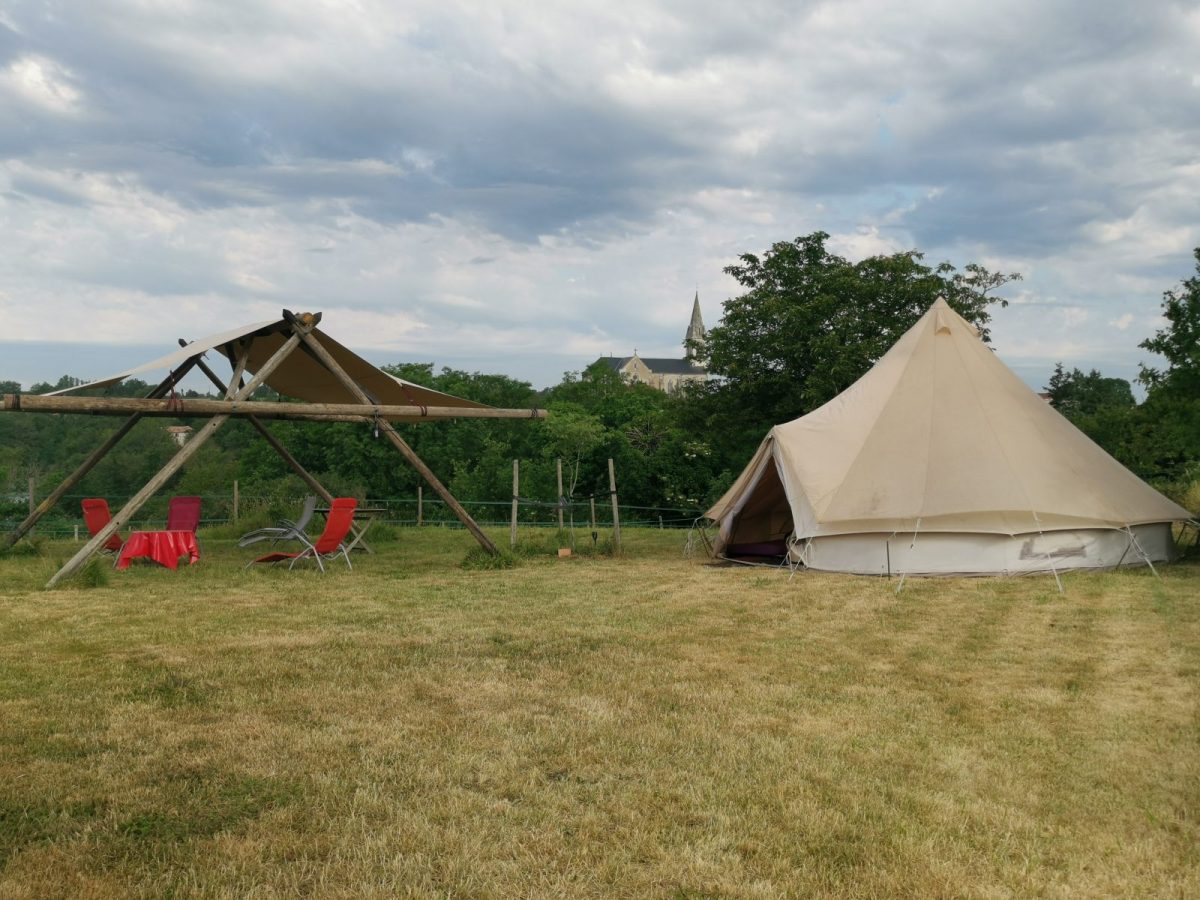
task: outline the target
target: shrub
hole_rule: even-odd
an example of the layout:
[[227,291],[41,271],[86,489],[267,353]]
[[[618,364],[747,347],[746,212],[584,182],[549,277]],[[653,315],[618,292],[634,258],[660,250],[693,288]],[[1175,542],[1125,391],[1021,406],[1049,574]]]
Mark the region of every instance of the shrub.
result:
[[84,589],[102,587],[108,584],[111,565],[106,559],[98,556],[92,556],[85,564],[76,578],[77,585]]
[[488,553],[482,546],[477,546],[470,549],[461,563],[462,568],[469,570],[488,570],[511,569],[518,565],[520,557],[508,549],[500,548],[495,555]]
[[0,549],[0,556],[9,557],[26,557],[39,556],[43,555],[44,547],[44,539],[39,537],[23,539],[10,547]]

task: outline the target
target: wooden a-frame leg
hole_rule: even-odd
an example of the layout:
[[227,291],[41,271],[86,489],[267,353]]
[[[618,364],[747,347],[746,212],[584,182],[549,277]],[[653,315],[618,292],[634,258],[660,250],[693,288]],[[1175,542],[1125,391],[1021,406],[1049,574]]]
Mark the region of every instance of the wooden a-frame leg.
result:
[[[134,495],[117,514],[68,561],[46,584],[46,588],[52,588],[63,579],[72,575],[114,534],[131,519],[146,501],[177,471],[188,461],[229,418],[229,414],[221,414],[214,417],[189,440],[145,486]],[[298,345],[301,339],[302,330],[297,330],[267,362],[250,382],[232,398],[240,401],[251,395]]]
[[[451,493],[395,430],[391,423],[381,419],[377,424],[380,431],[443,499],[468,530],[488,553],[496,556],[498,552],[493,543]],[[293,327],[301,337],[306,347],[312,350],[330,372],[335,375],[358,401],[368,407],[372,405],[371,400],[312,334],[310,330],[302,332],[300,323],[292,321]]]
[[[315,493],[327,504],[331,504],[334,498],[332,494],[310,473],[298,461],[270,431],[257,416],[246,416],[249,422],[267,442],[307,485]],[[227,386],[222,380],[203,360],[198,360],[198,367],[223,394],[227,391]],[[352,525],[351,529],[359,546],[363,547],[366,552],[373,554],[374,550],[362,539],[362,532],[366,529],[360,529]],[[187,342],[183,339],[179,339],[180,346],[186,346]]]
[[[131,416],[99,447],[88,456],[78,468],[64,479],[29,515],[6,539],[5,547],[13,545],[32,529],[43,516],[52,510],[67,492],[84,478],[129,432],[144,417],[139,412]],[[147,394],[147,398],[157,398],[162,396],[180,381],[198,360],[198,356],[186,362]]]

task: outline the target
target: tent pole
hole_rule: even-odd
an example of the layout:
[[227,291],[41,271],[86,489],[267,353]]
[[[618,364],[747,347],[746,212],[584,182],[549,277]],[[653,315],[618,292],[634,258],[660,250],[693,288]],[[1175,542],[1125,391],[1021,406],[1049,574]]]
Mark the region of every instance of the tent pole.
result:
[[[151,480],[126,503],[124,507],[47,582],[46,588],[52,588],[63,579],[72,575],[114,534],[131,519],[146,501],[177,471],[186,463],[229,418],[229,414],[221,414],[214,417],[181,448]],[[249,384],[235,394],[234,399],[241,400],[253,393],[300,343],[300,333],[299,328],[263,366]]]
[[[1060,595],[1065,595],[1065,591],[1053,560],[1049,551],[1045,551],[1045,556],[1048,563],[1055,578]],[[1036,510],[1031,510],[1034,521],[1038,529],[1038,533],[1044,540],[1044,533],[1041,528],[1040,519],[1037,514]]]
[[[912,542],[910,544],[910,555],[915,546],[919,534],[919,530],[922,519],[918,516],[914,529]],[[898,596],[904,585],[908,572],[907,568],[901,572],[900,580],[895,591]]]
[[[264,423],[256,416],[248,416],[247,419],[266,441],[309,487],[315,493],[327,504],[331,504],[334,498],[332,494],[312,475],[304,468],[278,439],[269,431]],[[197,360],[198,367],[209,379],[220,392],[225,393],[230,389],[210,367],[202,360]],[[360,530],[352,524],[351,529],[357,539],[357,546],[363,547],[366,552],[374,554],[373,550],[362,537]],[[187,341],[180,337],[179,342],[181,346],[187,346]]]
[[227,387],[224,394],[226,399],[231,399],[233,395],[241,386],[243,377],[247,364],[251,347],[253,343],[253,334],[243,344],[235,364]]
[[1157,579],[1161,580],[1161,577],[1154,566],[1149,556],[1141,546],[1129,525],[1126,525],[1125,530],[1129,536],[1132,547],[1149,567]]
[[[99,447],[89,455],[79,467],[59,484],[29,515],[6,540],[6,547],[12,546],[33,528],[37,521],[54,508],[64,495],[90,472],[143,417],[141,413],[134,413]],[[152,399],[160,397],[177,384],[200,358],[194,357],[169,374],[161,383],[150,391],[146,396]]]
[[[493,556],[498,554],[497,548],[468,513],[413,450],[395,430],[391,423],[385,420],[378,420],[377,426],[380,433],[384,435],[442,498],[484,549]],[[303,326],[293,315],[285,312],[285,316],[303,341],[306,348],[310,349],[327,369],[338,378],[351,394],[363,405],[372,406],[371,401],[361,388],[308,330],[301,330]]]

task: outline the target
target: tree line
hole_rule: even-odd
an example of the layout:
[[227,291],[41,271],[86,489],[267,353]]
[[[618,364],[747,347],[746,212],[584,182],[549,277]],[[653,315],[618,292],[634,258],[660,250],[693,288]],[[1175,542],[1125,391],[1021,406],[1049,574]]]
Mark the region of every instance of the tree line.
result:
[[[455,395],[501,407],[544,407],[553,414],[544,422],[468,420],[398,426],[405,438],[458,497],[474,501],[509,501],[513,458],[522,460],[522,495],[551,501],[556,495],[555,459],[563,459],[568,497],[608,496],[607,458],[616,461],[623,504],[701,512],[729,486],[770,427],[812,411],[855,382],[940,295],[987,339],[992,309],[1008,305],[996,292],[1019,277],[970,264],[960,271],[948,262],[929,266],[917,250],[850,261],[829,251],[827,233],[815,232],[741,258],[726,270],[744,290],[725,303],[723,318],[692,351],[714,377],[669,395],[644,385],[628,383],[603,361],[564,376],[559,384],[541,391],[508,376],[413,364],[383,366],[391,374]],[[1138,404],[1128,382],[1058,365],[1045,386],[1055,407],[1127,467],[1178,496],[1200,476],[1200,259],[1196,250],[1197,274],[1163,293],[1163,327],[1138,345],[1162,358],[1163,368],[1143,366],[1139,378],[1147,396]],[[381,498],[414,496],[419,478],[368,425],[274,422],[268,426],[298,460],[336,494]],[[116,425],[102,416],[0,415],[0,489],[12,506],[31,475],[46,486],[62,480]],[[226,493],[236,478],[245,494],[291,499],[308,491],[247,422],[232,420],[205,446],[163,493]],[[159,469],[175,448],[164,427],[170,420],[145,419],[83,480],[77,492],[99,496],[128,497]],[[134,378],[105,390],[108,395],[143,396],[152,386]],[[27,388],[38,394],[80,383],[73,375]],[[18,392],[22,386],[5,380],[0,392]]]

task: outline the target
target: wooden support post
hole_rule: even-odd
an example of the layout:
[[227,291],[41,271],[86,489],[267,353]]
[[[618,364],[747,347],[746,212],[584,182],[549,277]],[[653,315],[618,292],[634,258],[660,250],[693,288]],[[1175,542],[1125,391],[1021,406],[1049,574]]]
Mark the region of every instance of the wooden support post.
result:
[[562,460],[561,457],[556,459],[557,481],[557,498],[556,502],[557,510],[557,521],[558,529],[561,533],[564,527],[563,506],[564,499],[563,494]]
[[595,498],[594,495],[589,498],[590,504],[590,519],[591,529],[594,533],[596,530],[596,517]]
[[[257,416],[248,416],[248,421],[315,494],[328,504],[332,503],[333,495],[313,476],[309,473],[268,429]],[[196,359],[197,366],[223,394],[228,390],[225,383],[202,359]],[[352,524],[351,529],[357,540],[357,546],[362,547],[368,554],[374,554],[373,550],[362,537],[360,529]],[[179,342],[180,346],[187,346],[188,342],[180,337]]]
[[608,467],[613,520],[613,532],[614,554],[620,554],[621,550],[621,541],[618,502],[615,474],[613,459],[609,457],[608,462]]
[[[189,440],[146,485],[131,498],[120,511],[46,583],[46,588],[52,588],[61,580],[74,574],[90,556],[106,543],[108,539],[129,521],[151,496],[200,449],[215,432],[229,419],[229,415],[219,415],[214,417]],[[234,396],[240,401],[254,392],[275,370],[298,345],[301,339],[298,331],[269,359],[250,382]]]
[[232,519],[235,524],[239,521],[239,483],[237,479],[234,479],[233,484],[232,509]]
[[423,487],[419,483],[417,486],[417,512],[416,523],[419,528],[423,525]]
[[[32,529],[38,520],[55,507],[64,495],[84,478],[91,470],[142,418],[142,413],[134,413],[99,447],[88,456],[73,473],[63,480],[30,514],[7,539],[7,546],[13,545]],[[148,393],[149,398],[161,397],[174,387],[200,359],[195,357],[170,374],[157,386]]]
[[510,532],[510,547],[515,548],[517,541],[517,533],[519,498],[519,459],[513,459],[513,477]]
[[[397,432],[390,422],[381,419],[377,424],[380,431],[443,499],[468,530],[488,553],[495,555],[499,552],[493,543],[451,493]],[[299,322],[292,320],[293,327],[307,348],[311,350],[331,373],[335,375],[360,404],[372,406],[371,400],[357,383],[350,377],[333,357],[308,330],[303,330]]]

